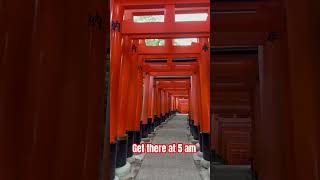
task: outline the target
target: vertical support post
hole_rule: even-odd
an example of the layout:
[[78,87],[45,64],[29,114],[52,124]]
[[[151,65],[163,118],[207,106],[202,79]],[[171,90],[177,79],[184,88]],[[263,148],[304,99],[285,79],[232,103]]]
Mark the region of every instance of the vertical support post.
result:
[[193,110],[193,116],[192,114],[193,120],[192,118],[190,124],[191,128],[191,132],[195,140],[199,140],[200,132],[200,125],[201,125],[199,116],[200,114],[199,110],[201,110],[201,99],[196,97],[201,97],[200,94],[200,90],[199,75],[195,73],[191,77],[191,90],[192,96],[191,94],[191,99],[193,103],[193,107],[192,112]]
[[[122,35],[119,31],[115,29],[113,31],[111,28],[110,35],[110,85],[111,83],[110,90],[110,144],[115,144],[116,140],[117,132],[117,114],[119,106],[118,107],[119,101],[118,103],[119,91],[119,85],[120,67],[121,63],[122,45]],[[111,23],[113,20],[113,22],[117,21],[121,23],[122,21],[123,14],[123,10],[121,6],[113,1],[111,15]]]
[[155,84],[155,101],[156,107],[155,107],[156,109],[155,114],[155,118],[157,122],[156,121],[157,126],[161,124],[161,93],[159,87],[159,81],[156,81]]
[[118,168],[122,167],[126,165],[127,154],[128,150],[128,136],[127,132],[128,124],[128,120],[126,119],[127,115],[126,113],[128,109],[128,102],[127,104],[128,98],[128,84],[130,73],[130,65],[131,61],[130,58],[131,58],[128,53],[131,48],[131,43],[128,36],[124,36],[126,37],[123,37],[124,42],[123,52],[120,57],[121,64],[120,69],[120,75],[118,80],[119,82],[119,94],[118,98],[117,125],[117,145],[118,143],[117,152],[117,156],[116,167]]
[[175,5],[173,4],[169,4],[171,5],[166,5],[165,7],[166,11],[165,18],[165,23],[167,24],[171,24],[175,23]]
[[148,89],[149,98],[148,101],[148,114],[147,118],[148,122],[149,132],[150,133],[154,131],[154,125],[153,116],[154,100],[154,76],[150,76],[149,84]]
[[136,96],[137,96],[135,121],[135,128],[136,134],[135,143],[138,144],[140,143],[143,132],[143,126],[142,122],[143,114],[143,72],[141,66],[141,62],[138,61],[138,63],[137,70],[138,68],[137,77],[137,92]]
[[201,80],[200,82],[201,90],[201,135],[203,146],[203,156],[205,160],[210,161],[210,126],[210,74],[210,50],[209,52],[210,47],[209,38],[200,38],[200,44],[201,44],[203,48],[200,55],[199,66],[199,73]]
[[150,99],[149,92],[150,80],[151,76],[147,73],[146,72],[144,79],[144,84],[143,107],[143,114],[142,131],[142,137],[144,138],[148,137],[149,130],[148,121],[148,113],[149,97]]
[[165,94],[163,89],[160,89],[161,99],[160,101],[161,105],[161,117],[163,122],[165,119],[165,109],[164,106],[165,108],[164,102],[165,104],[165,96],[164,98]]
[[[128,144],[127,158],[128,157],[129,158],[133,156],[132,147],[136,138],[138,139],[140,138],[136,136],[140,136],[140,131],[135,129],[136,123],[136,113],[138,97],[137,94],[138,94],[137,90],[139,89],[138,76],[139,71],[138,68],[138,55],[134,47],[136,47],[137,42],[136,41],[138,40],[134,40],[130,45],[128,51],[128,56],[127,63],[129,63],[130,68],[129,72],[128,87],[127,86],[128,92],[128,100],[126,103],[127,107],[128,106],[125,120],[127,121]],[[124,112],[121,113],[125,114]]]
[[[118,94],[119,83],[118,83],[120,67],[120,56],[122,48],[121,47],[122,35],[119,31],[110,29],[110,33],[110,107],[110,124],[109,128],[110,132],[110,140],[109,138],[110,144],[110,179],[114,179],[115,175],[116,162],[117,150],[116,146],[117,140],[117,123],[118,101],[117,99],[119,95]],[[111,23],[117,21],[122,22],[122,15],[123,11],[119,4],[112,0],[111,7],[111,14],[110,18]],[[110,27],[112,27],[110,23]]]
[[[320,5],[318,0],[311,0],[301,3],[290,1],[283,1],[285,5],[287,25],[288,39],[289,44],[288,53],[289,59],[288,63],[289,71],[290,87],[286,94],[290,96],[290,118],[285,122],[292,125],[283,129],[291,129],[285,142],[292,142],[291,146],[287,145],[285,150],[286,156],[291,150],[292,156],[287,157],[287,166],[291,169],[288,173],[289,179],[300,180],[298,179],[318,180],[320,175],[320,143],[319,139],[320,135],[319,114],[320,98],[319,94],[320,90],[319,84],[320,80],[319,65],[319,54],[320,50],[319,46],[320,32],[319,20],[320,12]],[[301,13],[295,13],[299,11]]]

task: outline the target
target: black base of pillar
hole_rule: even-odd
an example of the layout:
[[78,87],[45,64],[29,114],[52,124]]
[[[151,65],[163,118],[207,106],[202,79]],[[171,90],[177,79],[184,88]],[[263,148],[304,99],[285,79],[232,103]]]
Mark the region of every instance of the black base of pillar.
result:
[[154,127],[157,127],[158,125],[158,116],[156,115],[154,115]]
[[194,120],[191,120],[190,125],[190,132],[193,137],[194,137],[194,132],[195,134],[194,129]]
[[166,120],[165,115],[161,115],[161,123],[166,121],[165,120],[165,118]]
[[161,123],[161,118],[157,116],[157,125],[158,127]]
[[211,157],[210,146],[210,134],[208,133],[202,133],[202,137],[203,151],[203,158],[208,161],[210,161]]
[[147,123],[148,121],[147,128],[148,126],[147,130],[148,128],[148,133],[149,135],[152,131],[152,118],[148,118]]
[[218,155],[215,150],[211,150],[211,163],[216,162],[220,163],[221,164],[227,164],[227,162],[221,157],[223,156]]
[[152,128],[151,129],[153,133],[155,130],[155,122],[152,122],[151,125]]
[[115,177],[116,160],[116,153],[117,155],[116,151],[117,153],[116,148],[117,144],[115,143],[111,144],[110,143],[110,148],[109,152],[111,153],[109,153],[110,159],[110,179],[112,179],[113,180]]
[[135,133],[134,138],[134,144],[140,144],[141,140],[141,133],[142,132],[138,131],[133,132]]
[[161,120],[161,116],[159,117],[158,115],[157,118],[157,126],[159,126],[160,125],[162,120]]
[[200,148],[200,152],[203,152],[203,142],[202,133],[199,133],[199,140]]
[[141,137],[143,138],[147,138],[148,136],[148,125],[146,124],[141,124]]
[[133,155],[132,146],[134,142],[135,131],[128,131],[127,134],[128,134],[128,138],[127,151],[127,157],[132,157]]
[[199,127],[195,125],[193,125],[194,133],[193,137],[194,137],[195,140],[199,140]]
[[211,150],[211,155],[212,159],[211,157],[211,163],[216,162],[216,158],[215,155],[216,157],[215,153],[216,155],[215,150]]
[[116,168],[118,168],[122,167],[126,164],[128,147],[128,136],[122,136],[124,137],[119,137],[117,140],[117,149]]

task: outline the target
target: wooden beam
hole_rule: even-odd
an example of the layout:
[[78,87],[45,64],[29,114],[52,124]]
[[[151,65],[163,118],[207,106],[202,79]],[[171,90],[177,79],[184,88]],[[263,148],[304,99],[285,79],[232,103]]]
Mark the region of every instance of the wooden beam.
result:
[[280,31],[283,25],[282,20],[282,14],[279,13],[281,8],[280,3],[268,2],[255,2],[239,3],[222,2],[218,3],[213,3],[211,11],[211,16],[215,19],[212,21],[211,28],[214,32],[267,32]]
[[124,34],[133,35],[135,34],[140,35],[147,34],[151,35],[160,34],[168,34],[177,33],[175,34],[183,33],[181,34],[190,33],[210,33],[210,22],[206,21],[207,22],[187,22],[167,23],[163,22],[163,23],[159,22],[145,23],[123,22],[122,25],[122,31],[120,31]]
[[175,46],[171,45],[159,46],[146,46],[140,45],[138,48],[138,54],[141,55],[156,55],[165,54],[163,55],[169,54],[173,55],[174,54],[198,54],[200,53],[202,49],[200,45],[201,44],[194,44],[191,46]]
[[208,0],[151,0],[153,1],[147,0],[118,0],[117,2],[119,3],[127,9],[148,9],[156,7],[174,4],[179,7],[209,7],[210,5],[210,1]]
[[181,38],[194,38],[209,37],[210,35],[210,33],[174,33],[170,34],[151,34],[153,35],[147,34],[136,34],[130,35],[130,38],[135,39],[164,39]]
[[215,32],[213,28],[213,32],[211,34],[211,45],[214,46],[256,46],[264,43],[267,39],[267,33],[261,32]]

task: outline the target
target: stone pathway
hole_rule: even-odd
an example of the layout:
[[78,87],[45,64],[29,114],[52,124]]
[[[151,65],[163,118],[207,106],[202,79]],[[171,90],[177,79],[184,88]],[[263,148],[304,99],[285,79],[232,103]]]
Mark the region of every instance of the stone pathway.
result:
[[[142,163],[141,168],[136,176],[136,180],[201,180],[198,170],[195,165],[192,154],[186,154],[184,153],[180,154],[176,153],[172,154],[164,153],[166,154],[146,154],[146,155]],[[182,143],[188,143],[188,139],[187,135],[188,131],[186,127],[188,126],[187,117],[186,115],[179,115],[179,114],[175,116],[165,124],[157,131],[152,143],[155,144],[168,144],[181,142]]]

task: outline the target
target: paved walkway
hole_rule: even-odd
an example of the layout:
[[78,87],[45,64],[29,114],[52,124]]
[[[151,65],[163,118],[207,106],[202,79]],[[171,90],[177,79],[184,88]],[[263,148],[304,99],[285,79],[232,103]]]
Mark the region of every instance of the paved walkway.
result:
[[[177,153],[173,154],[147,154],[144,159],[140,170],[135,180],[201,180],[199,173],[194,163],[193,159],[192,154],[179,154]],[[179,142],[188,143],[187,132],[187,128],[186,128],[188,124],[186,115],[176,115],[166,124],[156,132],[157,134],[154,138],[152,144],[167,144]]]

